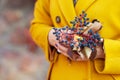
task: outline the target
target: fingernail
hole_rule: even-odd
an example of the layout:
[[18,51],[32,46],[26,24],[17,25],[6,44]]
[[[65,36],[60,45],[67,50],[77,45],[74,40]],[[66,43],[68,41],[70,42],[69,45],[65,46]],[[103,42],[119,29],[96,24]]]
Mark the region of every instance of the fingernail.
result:
[[100,22],[96,19],[95,18],[92,22],[92,23],[96,22]]
[[102,28],[102,26],[101,26],[98,31],[100,31]]
[[57,46],[59,45],[55,44],[56,47],[59,47]]

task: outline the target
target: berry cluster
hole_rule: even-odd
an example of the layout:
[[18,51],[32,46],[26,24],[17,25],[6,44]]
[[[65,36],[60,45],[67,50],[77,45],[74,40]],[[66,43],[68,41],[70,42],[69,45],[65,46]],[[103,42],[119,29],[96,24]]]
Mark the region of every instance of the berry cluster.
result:
[[[89,29],[91,23],[89,22],[89,18],[85,17],[88,15],[83,11],[81,15],[78,17],[74,17],[76,18],[72,21],[71,22],[72,26],[71,28],[68,26],[66,26],[62,28],[53,28],[55,32],[52,33],[56,36],[56,38],[59,42],[60,44],[66,47],[69,47],[70,48],[72,52],[70,53],[75,52],[76,52],[82,57],[84,57],[84,54],[81,53],[82,50],[86,48],[91,50],[91,53],[94,52],[97,45],[101,44],[101,39],[100,35],[96,32],[95,32],[91,29],[88,30],[88,27]],[[90,58],[90,56],[91,54],[88,55],[89,54],[85,54],[88,56],[85,57]],[[83,34],[86,32],[87,30],[87,34]]]

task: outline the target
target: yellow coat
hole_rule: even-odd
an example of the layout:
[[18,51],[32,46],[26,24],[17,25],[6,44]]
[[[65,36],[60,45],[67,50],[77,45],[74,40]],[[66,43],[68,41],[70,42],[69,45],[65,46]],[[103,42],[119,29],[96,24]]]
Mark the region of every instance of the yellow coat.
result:
[[[120,80],[120,0],[78,0],[78,1],[75,7],[73,5],[73,0],[37,0],[35,7],[34,16],[30,30],[32,38],[45,52],[46,57],[49,61],[51,65],[50,68],[49,74],[48,76],[49,80]],[[61,55],[63,54],[58,55],[55,51],[55,49],[51,49],[48,43],[48,34],[51,28],[54,27],[62,27],[66,25],[67,25],[71,26],[70,21],[74,19],[74,17],[79,15],[82,11],[83,10],[85,10],[88,15],[87,17],[89,17],[91,22],[93,19],[97,19],[100,20],[103,26],[102,31],[101,29],[100,34],[104,39],[104,44],[105,60],[99,59],[93,61],[73,62],[73,61],[70,63],[65,56]],[[56,18],[59,17],[57,22]]]

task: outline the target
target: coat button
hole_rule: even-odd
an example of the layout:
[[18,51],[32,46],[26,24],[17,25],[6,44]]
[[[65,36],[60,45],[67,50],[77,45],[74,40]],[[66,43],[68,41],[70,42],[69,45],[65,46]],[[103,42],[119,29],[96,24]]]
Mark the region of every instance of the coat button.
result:
[[56,23],[60,23],[61,21],[60,16],[56,16]]

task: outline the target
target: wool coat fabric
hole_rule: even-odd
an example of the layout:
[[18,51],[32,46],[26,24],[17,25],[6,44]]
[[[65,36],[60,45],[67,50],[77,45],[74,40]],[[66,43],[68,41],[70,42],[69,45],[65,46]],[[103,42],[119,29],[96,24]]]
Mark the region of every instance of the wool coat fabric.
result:
[[[30,30],[31,35],[36,44],[40,46],[43,50],[45,54],[46,58],[50,63],[50,67],[47,80],[120,80],[120,8],[120,0],[78,0],[75,6],[74,7],[73,0],[37,0],[35,5],[34,12],[34,18],[31,25]],[[105,59],[98,59],[91,61],[77,61],[79,62],[73,61],[69,62],[68,60],[65,56],[61,54],[57,54],[55,49],[50,47],[50,46],[48,42],[48,35],[50,30],[54,27],[60,28],[66,25],[67,25],[71,26],[70,21],[72,21],[73,20],[75,16],[79,16],[79,14],[84,10],[88,14],[87,17],[89,17],[91,22],[93,19],[97,19],[102,23],[103,27],[99,33],[104,40],[104,44]]]

